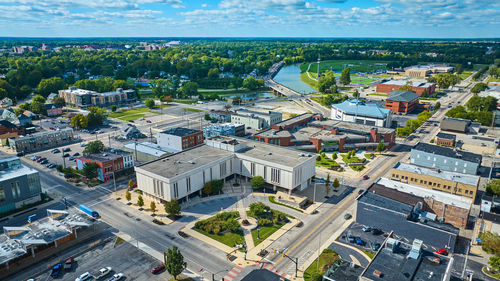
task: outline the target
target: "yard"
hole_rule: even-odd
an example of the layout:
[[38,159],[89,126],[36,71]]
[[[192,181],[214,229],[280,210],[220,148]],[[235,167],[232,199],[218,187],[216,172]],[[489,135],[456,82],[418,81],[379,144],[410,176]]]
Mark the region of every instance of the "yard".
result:
[[204,111],[200,109],[190,108],[182,108],[182,110],[192,112],[202,112]]
[[[258,203],[251,203],[247,212],[248,216],[257,219],[257,223],[260,229],[259,231],[256,229],[252,231],[252,237],[255,245],[257,245],[263,241],[279,229],[285,224],[289,221],[286,214],[272,209],[268,206],[260,202]],[[260,239],[257,238],[260,237]]]
[[352,163],[357,163],[361,164],[365,162],[365,159],[361,159],[357,157],[353,156],[352,156],[348,158],[347,155],[348,154],[341,154],[341,156],[344,162],[349,164]]
[[259,232],[257,229],[253,230],[252,231],[252,236],[255,246],[256,246],[273,234],[275,232],[281,228],[284,224],[285,223],[278,223],[271,226],[261,226]]
[[[332,250],[328,248],[323,250],[323,251],[320,255],[319,259],[317,259],[305,270],[303,275],[305,281],[309,281],[313,279],[313,275],[318,274],[322,275],[326,273],[326,272],[335,262],[338,258],[338,254]],[[319,265],[318,267],[318,263],[319,261]],[[319,269],[318,273],[317,269]]]
[[216,215],[207,219],[198,221],[195,225],[193,229],[198,232],[207,236],[230,247],[234,247],[236,245],[244,243],[244,239],[243,232],[240,228],[240,225],[236,219],[239,218],[239,212],[223,212]]

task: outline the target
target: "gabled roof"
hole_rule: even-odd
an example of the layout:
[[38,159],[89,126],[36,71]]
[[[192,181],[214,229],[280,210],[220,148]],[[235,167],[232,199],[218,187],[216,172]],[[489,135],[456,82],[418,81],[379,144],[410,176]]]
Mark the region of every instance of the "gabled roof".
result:
[[0,125],[10,129],[16,128],[17,126],[9,121],[7,120],[0,120]]
[[401,102],[409,102],[418,99],[419,97],[416,93],[409,91],[393,91],[388,94],[389,98],[388,96],[387,100]]
[[366,104],[362,101],[355,99],[347,100],[341,103],[332,105],[332,108],[336,108],[350,115],[364,116],[369,117],[382,118],[386,118],[390,114],[391,110],[379,107],[377,104]]

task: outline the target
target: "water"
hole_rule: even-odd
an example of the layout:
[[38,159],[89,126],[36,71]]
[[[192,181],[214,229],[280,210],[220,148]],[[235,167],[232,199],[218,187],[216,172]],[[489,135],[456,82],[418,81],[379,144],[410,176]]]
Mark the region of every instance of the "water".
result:
[[317,92],[316,90],[307,84],[300,80],[300,69],[298,65],[290,65],[282,68],[273,79],[274,81],[283,85],[299,93],[307,94],[313,92]]
[[236,98],[234,97],[239,96],[243,99],[247,98],[266,99],[273,98],[275,97],[272,93],[268,92],[254,92],[252,93],[247,93],[237,94],[226,96],[226,98]]

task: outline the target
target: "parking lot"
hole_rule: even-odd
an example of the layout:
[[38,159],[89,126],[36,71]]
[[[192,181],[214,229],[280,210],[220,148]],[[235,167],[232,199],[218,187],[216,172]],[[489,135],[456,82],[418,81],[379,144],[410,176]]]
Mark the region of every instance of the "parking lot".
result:
[[123,242],[115,246],[114,240],[81,255],[74,257],[73,269],[66,271],[63,270],[59,276],[55,278],[50,276],[50,270],[36,277],[35,280],[74,280],[82,274],[88,272],[92,275],[97,275],[98,270],[105,267],[112,267],[111,271],[104,277],[99,280],[108,280],[112,278],[113,274],[121,273],[125,276],[121,280],[168,280],[171,278],[167,272],[163,271],[158,274],[154,275],[149,271],[154,265],[161,264],[156,259],[139,250],[129,243]]
[[[73,156],[76,152],[80,155],[82,155],[83,148],[80,143],[74,143],[74,144],[62,146],[56,149],[60,152],[53,153],[54,149],[51,149],[27,155],[26,157],[31,160],[31,157],[36,155],[46,159],[47,163],[43,164],[33,161],[35,165],[39,165],[43,169],[50,169],[45,166],[49,163],[53,163],[57,165],[62,165],[67,167],[71,167],[76,168],[76,163]],[[68,149],[71,151],[64,152],[63,149]],[[65,154],[69,154],[69,156],[63,157]]]

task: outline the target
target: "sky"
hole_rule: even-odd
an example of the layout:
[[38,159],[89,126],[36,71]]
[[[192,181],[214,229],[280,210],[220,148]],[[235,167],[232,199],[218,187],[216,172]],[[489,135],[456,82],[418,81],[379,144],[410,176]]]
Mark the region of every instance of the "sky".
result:
[[0,0],[0,37],[366,37],[399,38],[500,38],[500,0],[245,0]]

